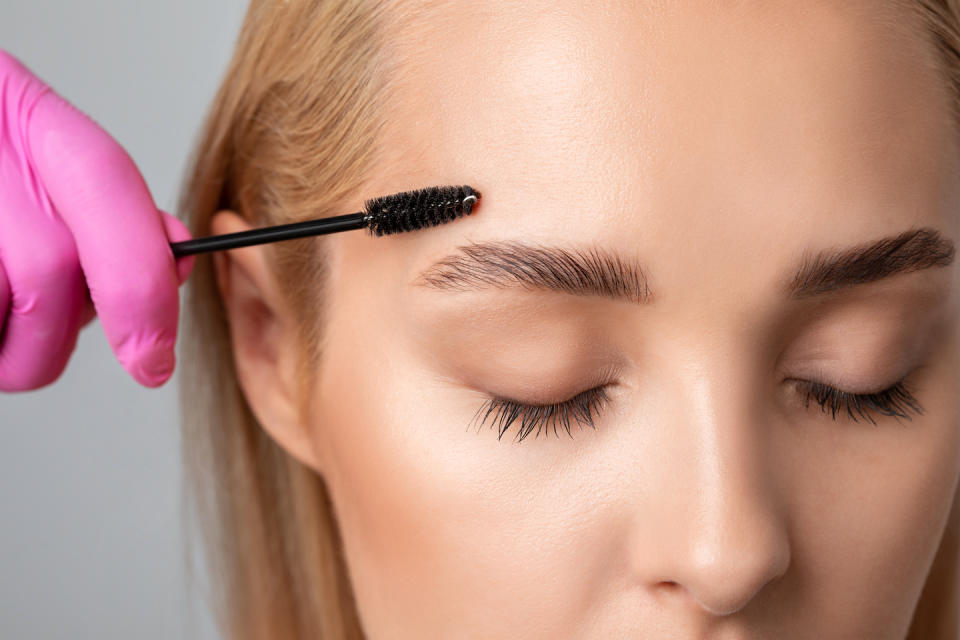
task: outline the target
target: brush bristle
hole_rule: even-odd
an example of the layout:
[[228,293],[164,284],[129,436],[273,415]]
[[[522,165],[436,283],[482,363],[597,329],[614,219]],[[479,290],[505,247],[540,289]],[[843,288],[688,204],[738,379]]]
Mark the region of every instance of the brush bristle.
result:
[[417,230],[446,223],[465,215],[469,215],[481,196],[479,192],[468,185],[433,187],[369,199],[365,203],[369,234],[379,236]]

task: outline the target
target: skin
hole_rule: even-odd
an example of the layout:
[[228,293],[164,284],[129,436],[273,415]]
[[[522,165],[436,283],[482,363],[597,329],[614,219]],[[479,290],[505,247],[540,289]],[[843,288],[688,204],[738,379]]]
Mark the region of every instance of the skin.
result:
[[[821,298],[787,301],[775,286],[803,252],[846,247],[924,224],[958,239],[958,152],[943,79],[934,74],[934,49],[922,39],[920,22],[901,7],[873,2],[604,3],[586,12],[580,2],[537,2],[459,2],[433,7],[415,35],[396,44],[405,59],[401,99],[393,102],[383,165],[348,211],[359,210],[365,198],[428,185],[471,184],[484,194],[474,215],[425,232],[378,238],[348,232],[329,237],[332,275],[327,349],[306,416],[297,412],[294,327],[258,246],[218,255],[218,273],[231,318],[238,373],[253,410],[279,444],[325,477],[337,513],[362,622],[370,638],[903,638],[954,501],[958,470],[960,352],[956,265],[904,274]],[[652,305],[526,290],[433,291],[410,284],[421,271],[465,242],[499,239],[593,244],[643,261],[657,300]],[[491,392],[527,402],[559,402],[595,385],[607,366],[618,368],[596,426],[514,441],[515,424],[501,440],[490,427],[466,430],[474,414]],[[788,379],[817,380],[854,393],[886,388],[906,375],[925,413],[903,422],[876,414],[877,425],[807,407]],[[214,219],[216,234],[249,228],[236,214],[224,211]]]

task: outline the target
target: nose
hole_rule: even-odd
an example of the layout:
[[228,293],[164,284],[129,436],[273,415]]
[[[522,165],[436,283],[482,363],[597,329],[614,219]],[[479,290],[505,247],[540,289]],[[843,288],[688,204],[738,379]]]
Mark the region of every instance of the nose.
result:
[[694,384],[686,384],[676,406],[684,407],[666,419],[671,427],[662,431],[670,441],[652,467],[660,480],[653,483],[659,493],[644,500],[648,506],[654,505],[655,523],[651,523],[649,510],[638,520],[635,552],[643,565],[642,579],[658,598],[680,598],[710,614],[723,617],[741,610],[768,584],[784,574],[791,560],[787,523],[776,495],[776,472],[766,444],[770,425],[759,424],[752,393],[734,391],[752,387],[702,375]]

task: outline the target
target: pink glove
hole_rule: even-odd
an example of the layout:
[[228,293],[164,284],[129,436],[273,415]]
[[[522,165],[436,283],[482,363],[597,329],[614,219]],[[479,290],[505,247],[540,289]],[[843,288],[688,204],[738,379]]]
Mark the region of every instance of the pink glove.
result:
[[123,367],[140,383],[151,388],[165,383],[174,369],[179,304],[178,289],[193,267],[192,255],[175,262],[168,242],[189,239],[191,234],[179,220],[157,209],[144,180],[128,154],[98,125],[51,90],[16,59],[0,49],[0,391],[31,390],[51,383],[60,376],[76,345],[78,331],[98,315],[113,352]]

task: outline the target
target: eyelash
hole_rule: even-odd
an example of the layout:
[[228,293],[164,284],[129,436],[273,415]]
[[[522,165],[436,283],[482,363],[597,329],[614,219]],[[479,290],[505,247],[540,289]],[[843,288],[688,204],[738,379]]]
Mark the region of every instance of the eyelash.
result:
[[[543,405],[525,404],[499,397],[490,397],[475,414],[474,419],[486,408],[477,430],[492,413],[494,417],[492,423],[497,425],[498,441],[517,418],[521,420],[515,441],[520,442],[536,429],[535,438],[542,431],[549,431],[550,424],[557,436],[557,421],[571,438],[570,417],[581,426],[585,425],[595,429],[593,417],[609,399],[606,389],[607,384],[586,390],[566,401]],[[907,408],[922,416],[924,411],[902,379],[883,391],[864,394],[849,393],[823,383],[797,380],[797,385],[805,394],[805,408],[809,408],[810,399],[814,399],[821,407],[822,413],[830,408],[832,420],[836,420],[836,413],[845,409],[852,420],[858,422],[855,412],[877,426],[876,422],[868,412],[872,409],[885,416],[910,419],[907,413]]]
[[858,422],[855,411],[876,426],[876,422],[868,412],[872,409],[885,416],[910,419],[907,413],[907,408],[921,416],[925,411],[905,384],[903,379],[892,386],[879,392],[862,394],[848,393],[822,383],[805,381],[797,381],[798,386],[805,391],[805,408],[809,407],[811,397],[820,405],[823,413],[830,407],[832,420],[836,420],[836,413],[845,408],[852,421]]
[[570,425],[571,416],[580,426],[586,425],[594,429],[593,413],[598,412],[609,399],[606,389],[607,384],[586,390],[563,402],[541,405],[530,405],[498,397],[490,397],[475,414],[474,420],[486,407],[486,411],[477,428],[478,431],[491,413],[495,416],[492,423],[497,425],[498,441],[515,420],[519,417],[521,421],[517,434],[517,442],[522,441],[536,428],[536,437],[552,423],[554,435],[557,435],[557,422],[559,422],[568,435],[572,437]]

